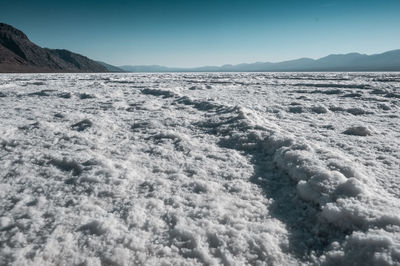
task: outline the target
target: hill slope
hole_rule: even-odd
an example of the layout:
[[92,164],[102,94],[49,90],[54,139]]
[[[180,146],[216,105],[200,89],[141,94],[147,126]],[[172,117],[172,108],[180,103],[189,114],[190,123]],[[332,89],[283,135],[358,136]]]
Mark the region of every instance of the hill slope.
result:
[[120,68],[113,65],[111,65],[107,63],[100,61],[95,61],[105,67],[109,72],[126,72],[126,71]]
[[62,49],[54,49],[42,48],[30,41],[26,35],[21,31],[9,25],[0,22],[0,72],[108,72],[107,68],[96,62],[84,56]]

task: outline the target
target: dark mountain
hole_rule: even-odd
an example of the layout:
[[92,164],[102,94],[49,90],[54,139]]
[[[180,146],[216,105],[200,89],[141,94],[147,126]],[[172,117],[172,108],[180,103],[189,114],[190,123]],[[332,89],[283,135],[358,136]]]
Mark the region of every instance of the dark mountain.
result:
[[304,58],[276,63],[265,62],[261,62],[246,64],[215,66],[209,66],[193,68],[172,68],[160,66],[121,66],[122,69],[133,72],[213,72],[217,71],[226,72],[258,72],[301,71],[400,71],[400,49],[379,54],[369,55],[356,53],[342,54],[333,54],[316,60],[308,58]]
[[25,34],[19,30],[9,25],[0,22],[0,72],[108,72],[107,68],[100,64],[84,56],[66,50],[42,48],[31,42]]
[[101,61],[95,61],[105,67],[109,72],[126,72],[126,71],[120,68],[106,63]]

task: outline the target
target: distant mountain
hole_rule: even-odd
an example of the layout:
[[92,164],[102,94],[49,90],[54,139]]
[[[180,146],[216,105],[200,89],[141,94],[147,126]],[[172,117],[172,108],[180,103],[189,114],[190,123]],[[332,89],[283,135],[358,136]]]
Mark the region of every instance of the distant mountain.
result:
[[126,71],[120,68],[106,63],[101,61],[95,61],[105,67],[109,72],[126,72]]
[[129,65],[125,65],[123,66],[119,66],[119,68],[129,72],[173,72],[178,71],[176,72],[183,71],[184,71],[184,68],[175,68],[157,65],[141,65],[133,66]]
[[276,63],[264,62],[260,62],[248,64],[229,65],[217,66],[210,66],[191,68],[172,68],[161,66],[121,66],[122,69],[133,72],[213,72],[217,71],[226,72],[271,72],[312,71],[396,71],[400,71],[400,49],[379,54],[369,55],[356,53],[342,54],[333,54],[316,60],[308,58],[304,58]]
[[62,49],[54,49],[42,48],[31,42],[23,32],[9,25],[0,22],[0,72],[108,72],[107,68],[100,64],[84,56]]

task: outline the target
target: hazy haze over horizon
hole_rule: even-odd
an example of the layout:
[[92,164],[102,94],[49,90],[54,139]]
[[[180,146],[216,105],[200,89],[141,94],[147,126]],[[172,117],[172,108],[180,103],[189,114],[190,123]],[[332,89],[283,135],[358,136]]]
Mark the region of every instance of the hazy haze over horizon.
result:
[[153,64],[184,67],[246,63],[261,61],[275,62],[303,57],[318,58],[333,53],[343,53],[356,52],[372,54],[400,48],[400,2],[395,0],[375,1],[310,1],[304,2],[287,0],[283,1],[163,1],[152,0],[148,1],[75,1],[49,1],[41,0],[33,2],[18,0],[4,0],[0,12],[0,20],[25,32],[32,41],[43,47],[67,49],[101,61],[116,65],[148,65]]

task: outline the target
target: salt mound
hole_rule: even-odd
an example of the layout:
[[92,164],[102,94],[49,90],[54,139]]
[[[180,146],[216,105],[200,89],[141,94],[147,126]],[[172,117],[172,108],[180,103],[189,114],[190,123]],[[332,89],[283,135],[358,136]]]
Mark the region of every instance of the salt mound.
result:
[[364,109],[360,108],[348,108],[346,111],[351,114],[356,115],[360,115],[367,114],[367,113]]
[[315,113],[320,114],[327,113],[328,111],[328,109],[326,107],[322,106],[314,106],[316,107],[312,107],[311,110]]
[[367,136],[372,135],[372,131],[368,128],[363,126],[353,126],[355,127],[351,127],[344,131],[343,134],[349,135],[360,136]]

